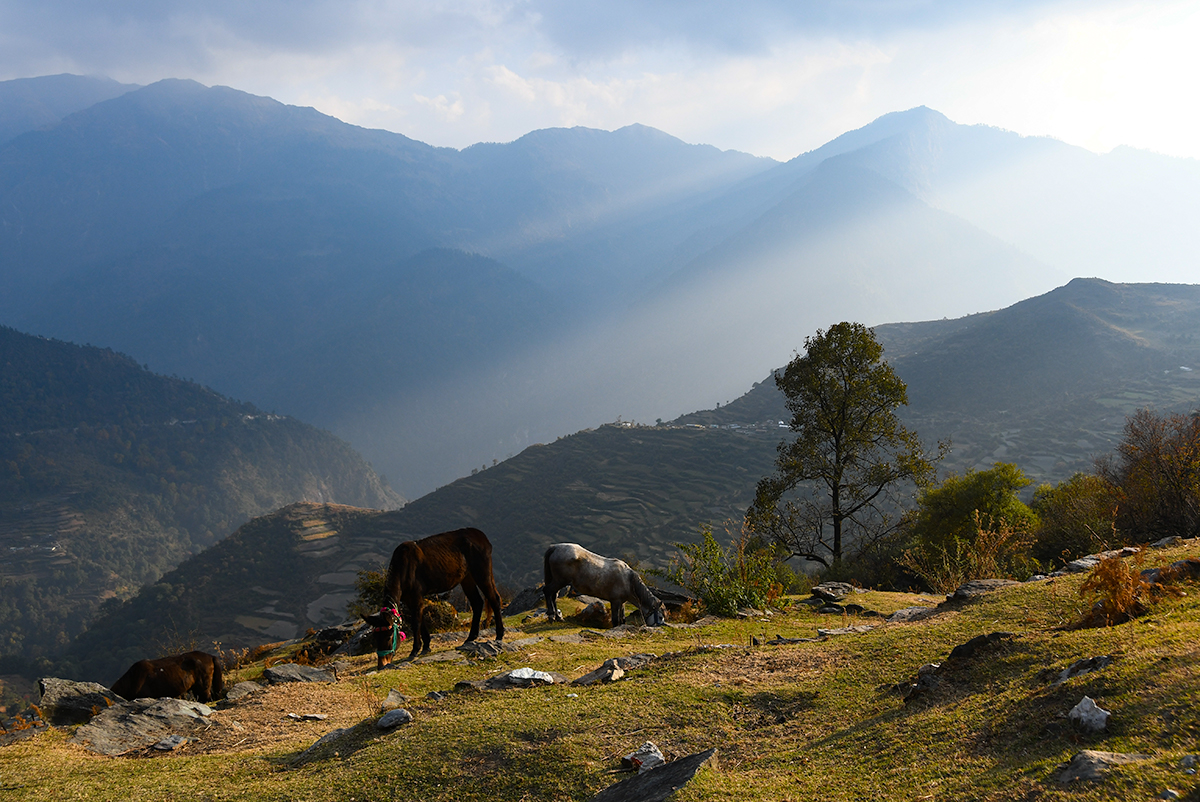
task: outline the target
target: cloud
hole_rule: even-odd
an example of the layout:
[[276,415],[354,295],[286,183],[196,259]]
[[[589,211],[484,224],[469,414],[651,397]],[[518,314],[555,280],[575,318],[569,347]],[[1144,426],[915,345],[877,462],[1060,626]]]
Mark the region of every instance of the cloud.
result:
[[1200,37],[1200,11],[1195,0],[1150,4],[1135,0],[982,0],[968,4],[949,0],[748,0],[735,4],[703,0],[407,0],[214,1],[0,0],[0,79],[69,71],[146,84],[167,76],[191,78],[319,108],[356,124],[386,128],[435,144],[463,147],[478,141],[510,141],[536,128],[576,125],[611,129],[640,121],[685,139],[786,159],[889,111],[926,104],[961,122],[983,122],[1031,134],[1049,134],[1102,151],[1122,142],[1170,153],[1200,156],[1191,133],[1198,126],[1187,83],[1200,69],[1192,42]]

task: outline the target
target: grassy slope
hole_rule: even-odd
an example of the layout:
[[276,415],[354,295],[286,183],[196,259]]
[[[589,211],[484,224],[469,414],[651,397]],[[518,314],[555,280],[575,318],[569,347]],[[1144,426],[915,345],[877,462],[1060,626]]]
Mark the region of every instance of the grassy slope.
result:
[[[1195,799],[1197,780],[1178,769],[1179,759],[1200,746],[1200,601],[1196,582],[1134,623],[1108,629],[1062,632],[1055,629],[1080,614],[1079,576],[1011,588],[923,622],[882,626],[868,633],[800,645],[747,647],[751,635],[803,636],[841,622],[800,607],[768,622],[727,620],[707,628],[674,630],[576,645],[539,642],[521,653],[467,666],[433,663],[365,676],[373,659],[356,657],[341,681],[302,702],[331,717],[321,725],[300,727],[255,711],[282,710],[283,688],[214,715],[214,726],[198,742],[170,755],[146,759],[105,759],[88,754],[57,732],[0,750],[0,786],[10,798],[272,800],[416,799],[429,800],[585,800],[621,777],[610,774],[621,755],[652,739],[671,758],[717,746],[721,767],[704,773],[676,797],[680,800],[899,800],[1150,799],[1170,786]],[[446,702],[426,701],[425,693],[522,665],[578,676],[609,656],[636,652],[675,653],[613,685],[576,689],[559,686],[520,691],[453,694]],[[1018,636],[976,663],[952,690],[907,707],[887,686],[908,678],[924,662],[941,662],[956,644],[1001,629]],[[1151,754],[1151,760],[1113,772],[1102,782],[1064,789],[1051,778],[1056,766],[1083,748]],[[365,694],[378,701],[394,686],[410,697],[415,721],[393,734],[378,737],[366,712]],[[1114,714],[1107,735],[1074,732],[1062,717],[1085,693]],[[330,728],[357,725],[352,746],[296,769],[288,760]],[[1039,674],[1100,653],[1118,657],[1109,668],[1052,688]],[[870,592],[854,600],[885,613],[916,601],[907,595]],[[1198,554],[1198,542],[1149,556],[1147,566]],[[568,624],[528,623],[526,634],[578,630]],[[232,720],[247,722],[234,738]]]

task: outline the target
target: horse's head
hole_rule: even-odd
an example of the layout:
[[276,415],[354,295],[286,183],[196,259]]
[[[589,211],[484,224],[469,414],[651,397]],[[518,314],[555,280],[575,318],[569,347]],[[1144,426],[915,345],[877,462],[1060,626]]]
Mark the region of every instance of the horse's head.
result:
[[395,651],[399,643],[407,639],[402,627],[403,623],[401,615],[394,605],[381,608],[379,613],[365,616],[364,620],[373,628],[372,634],[376,652],[381,661]]
[[654,598],[654,605],[648,612],[643,610],[643,618],[647,626],[654,627],[664,626],[666,622],[666,609],[664,604],[656,598]]

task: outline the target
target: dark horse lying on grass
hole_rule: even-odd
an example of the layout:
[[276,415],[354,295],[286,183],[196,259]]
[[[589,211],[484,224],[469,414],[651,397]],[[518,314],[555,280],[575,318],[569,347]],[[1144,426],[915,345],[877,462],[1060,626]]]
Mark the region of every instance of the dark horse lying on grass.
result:
[[569,585],[578,593],[592,595],[610,602],[612,627],[625,623],[624,603],[633,603],[639,608],[644,622],[649,626],[662,626],[665,622],[665,609],[663,604],[648,588],[637,573],[621,560],[599,556],[574,543],[559,543],[549,547],[544,556],[544,591],[548,617],[552,620],[563,620],[556,602],[559,590]]
[[[478,639],[485,597],[494,620],[497,642],[503,639],[504,629],[499,596],[493,576],[490,543],[484,533],[475,528],[464,528],[400,544],[393,552],[384,585],[384,610],[365,619],[379,633],[390,632],[397,616],[396,603],[403,605],[412,642],[411,660],[418,652],[429,653],[431,636],[428,624],[422,614],[425,596],[449,591],[460,584],[472,608],[472,625],[465,643]],[[385,647],[377,644],[378,667],[383,668],[390,660]]]
[[167,656],[153,660],[141,660],[133,664],[112,686],[111,691],[125,699],[174,697],[185,698],[190,695],[200,702],[208,702],[221,698],[224,693],[223,676],[220,661],[212,655],[201,651],[192,651],[183,654]]

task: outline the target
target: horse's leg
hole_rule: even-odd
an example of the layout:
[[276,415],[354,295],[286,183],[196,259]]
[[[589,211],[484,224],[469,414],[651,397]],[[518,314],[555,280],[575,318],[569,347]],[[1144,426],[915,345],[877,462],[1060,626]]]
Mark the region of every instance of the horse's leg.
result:
[[412,648],[407,660],[415,659],[422,645],[422,638],[425,637],[425,652],[429,652],[428,643],[428,636],[425,632],[425,628],[423,624],[423,614],[424,600],[423,595],[414,594],[403,600],[404,609],[409,616],[409,625],[412,642]]
[[617,598],[610,601],[611,611],[611,621],[613,627],[623,625],[625,622],[624,599]]
[[484,599],[473,579],[468,575],[462,579],[461,586],[472,608],[472,624],[467,638],[464,643],[475,641],[479,635],[484,606]]
[[548,579],[544,586],[544,593],[546,604],[547,617],[551,621],[562,621],[563,618],[557,606],[557,596],[562,587]]
[[503,612],[498,591],[496,587],[489,567],[483,574],[479,583],[484,596],[491,610],[494,624],[496,641],[502,641],[504,636]]

